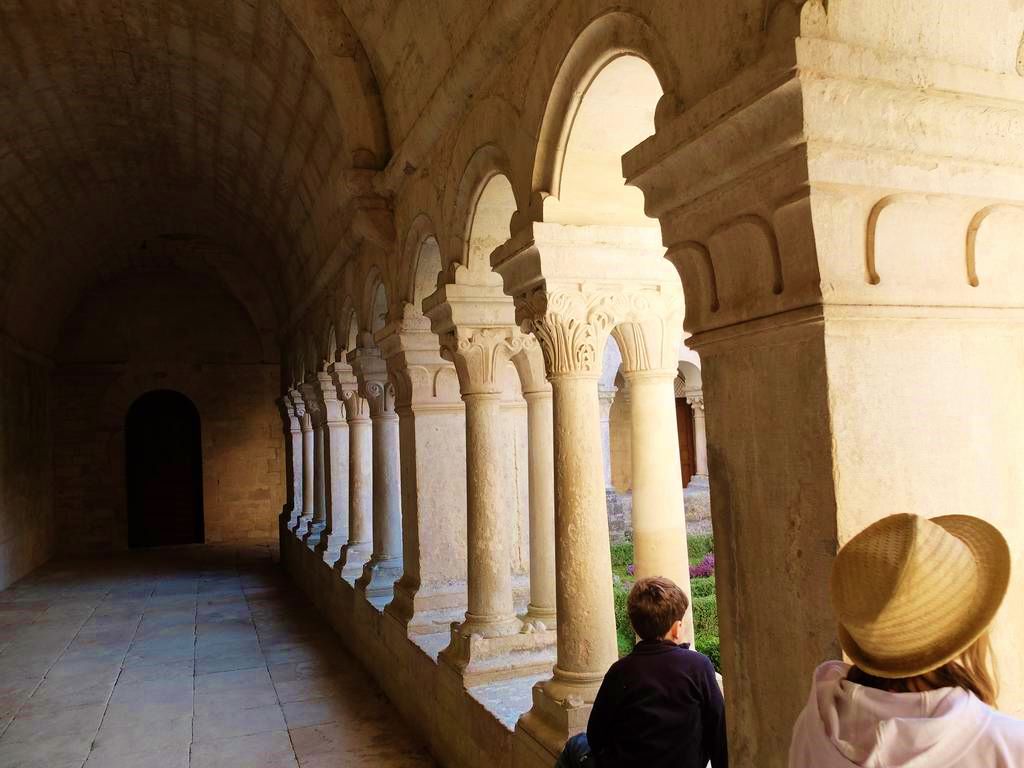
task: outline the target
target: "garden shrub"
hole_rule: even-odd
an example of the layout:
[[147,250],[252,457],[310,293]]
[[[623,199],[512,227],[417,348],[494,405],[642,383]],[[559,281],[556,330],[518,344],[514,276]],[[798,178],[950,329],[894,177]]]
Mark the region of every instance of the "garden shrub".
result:
[[714,636],[718,636],[718,620],[716,600],[714,594],[706,597],[693,598],[693,616],[695,633]]
[[695,578],[691,580],[691,597],[695,599],[715,596],[715,577],[712,575],[707,577]]
[[688,548],[688,557],[690,565],[695,565],[701,562],[707,554],[713,553],[713,536],[710,534],[695,534],[687,536]]
[[709,657],[713,664],[716,671],[721,672],[720,645],[719,637],[715,634],[703,634],[697,633],[695,640],[695,649],[701,653]]

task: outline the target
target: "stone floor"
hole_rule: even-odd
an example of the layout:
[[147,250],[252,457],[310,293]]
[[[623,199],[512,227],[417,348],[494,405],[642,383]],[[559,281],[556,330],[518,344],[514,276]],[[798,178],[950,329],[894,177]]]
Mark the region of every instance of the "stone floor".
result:
[[349,768],[421,768],[435,765],[330,630],[287,584],[275,562],[276,550],[268,545],[173,548],[92,561],[56,561],[0,594],[0,768],[185,768],[257,768],[345,766]]

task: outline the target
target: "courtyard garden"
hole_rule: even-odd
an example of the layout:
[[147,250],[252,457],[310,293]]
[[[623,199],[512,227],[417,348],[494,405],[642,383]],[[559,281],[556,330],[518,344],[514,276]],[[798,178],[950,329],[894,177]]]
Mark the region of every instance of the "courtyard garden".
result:
[[[711,534],[690,534],[688,538],[688,547],[692,598],[691,605],[694,623],[696,649],[710,658],[716,669],[720,672],[720,662],[717,607],[715,589],[713,538]],[[632,541],[612,544],[611,553],[616,626],[620,656],[630,652],[634,644],[634,635],[627,616],[626,599],[634,580],[633,570],[634,554]]]

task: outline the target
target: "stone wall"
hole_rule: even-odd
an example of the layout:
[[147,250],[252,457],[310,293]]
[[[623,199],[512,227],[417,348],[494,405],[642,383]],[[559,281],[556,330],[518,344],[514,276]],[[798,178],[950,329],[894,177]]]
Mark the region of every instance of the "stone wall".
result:
[[102,551],[127,547],[124,425],[128,409],[137,398],[151,390],[166,389],[179,391],[191,399],[201,415],[205,541],[274,537],[284,498],[285,483],[281,417],[274,403],[280,387],[279,365],[267,361],[259,336],[242,306],[216,284],[199,276],[172,272],[122,275],[98,285],[71,317],[66,326],[60,361],[54,372],[54,395],[61,414],[55,441],[56,505],[63,550]]
[[202,435],[205,541],[214,542],[243,538],[266,538],[274,536],[284,497],[284,465],[280,418],[273,403],[280,375],[276,365],[111,365],[61,367],[56,376],[55,397],[62,405],[62,429],[55,445],[56,501],[64,551],[102,551],[127,548],[124,422],[132,401],[153,389],[171,389],[187,395],[199,409]]
[[54,551],[56,532],[52,488],[51,425],[51,403],[49,393],[49,366],[18,351],[6,340],[0,339],[0,590],[4,588],[46,561]]

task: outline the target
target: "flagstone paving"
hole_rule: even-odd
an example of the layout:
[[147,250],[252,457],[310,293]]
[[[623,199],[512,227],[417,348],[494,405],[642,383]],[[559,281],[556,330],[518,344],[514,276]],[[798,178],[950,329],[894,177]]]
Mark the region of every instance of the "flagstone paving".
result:
[[55,561],[0,594],[0,768],[326,768],[431,768],[436,765],[322,619],[285,582],[272,545],[173,547],[96,560]]

